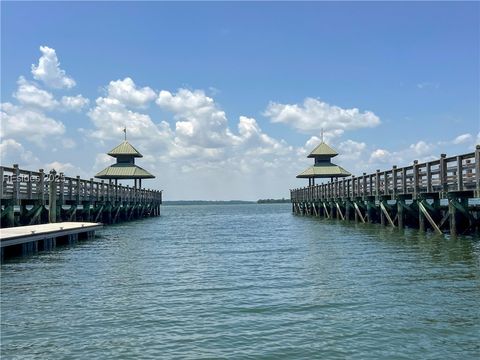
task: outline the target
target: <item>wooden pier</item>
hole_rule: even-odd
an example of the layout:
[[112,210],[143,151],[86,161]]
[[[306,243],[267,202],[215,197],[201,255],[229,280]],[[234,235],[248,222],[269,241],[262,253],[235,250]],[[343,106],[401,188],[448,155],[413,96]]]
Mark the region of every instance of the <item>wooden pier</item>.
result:
[[93,178],[86,180],[79,177],[65,177],[63,173],[58,174],[53,170],[46,174],[41,168],[38,172],[19,169],[18,164],[11,167],[0,167],[1,228],[9,227],[61,222],[76,222],[80,221],[109,224],[147,217],[160,216],[160,206],[162,202],[162,191],[136,188],[114,183],[110,181],[94,181]]
[[82,239],[92,239],[96,230],[101,229],[104,225],[100,223],[70,222],[63,222],[61,223],[23,226],[0,229],[0,239],[1,259],[17,255],[27,255],[35,253],[39,251],[46,251],[51,250],[58,245],[67,244],[71,245]]
[[439,234],[449,232],[453,235],[468,233],[479,233],[480,226],[480,145],[477,145],[474,152],[451,157],[442,154],[438,160],[422,163],[414,161],[412,165],[401,168],[394,166],[390,169],[356,177],[352,176],[322,184],[291,190],[292,211],[296,214],[359,222],[377,223],[395,228],[413,227],[423,231],[430,230]]

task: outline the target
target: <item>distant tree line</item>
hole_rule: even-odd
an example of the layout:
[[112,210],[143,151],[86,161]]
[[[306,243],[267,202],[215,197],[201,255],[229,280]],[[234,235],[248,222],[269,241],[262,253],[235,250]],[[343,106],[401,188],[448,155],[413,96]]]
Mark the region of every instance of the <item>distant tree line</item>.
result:
[[256,202],[259,204],[263,204],[280,203],[289,203],[291,202],[290,199],[287,199],[284,198],[280,199],[260,199]]
[[181,200],[179,201],[163,201],[164,206],[165,205],[233,205],[248,204],[252,204],[256,202],[250,201],[233,200],[227,201],[216,201],[194,200]]

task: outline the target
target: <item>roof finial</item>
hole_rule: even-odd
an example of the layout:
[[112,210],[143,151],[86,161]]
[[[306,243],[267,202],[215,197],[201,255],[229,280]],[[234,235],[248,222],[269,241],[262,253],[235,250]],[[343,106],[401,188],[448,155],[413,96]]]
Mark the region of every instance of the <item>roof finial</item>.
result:
[[324,140],[324,130],[322,127],[321,132],[321,141],[323,144]]
[[127,139],[127,130],[126,125],[123,130],[124,134],[124,138],[126,142]]

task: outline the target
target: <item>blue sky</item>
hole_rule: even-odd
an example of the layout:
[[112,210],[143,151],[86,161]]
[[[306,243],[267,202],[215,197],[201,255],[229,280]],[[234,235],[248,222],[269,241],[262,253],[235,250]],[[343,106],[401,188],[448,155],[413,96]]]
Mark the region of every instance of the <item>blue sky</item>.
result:
[[[480,110],[479,3],[413,2],[391,3],[196,3],[126,2],[46,3],[2,2],[1,47],[2,163],[18,162],[23,167],[55,167],[70,175],[91,176],[110,162],[103,154],[121,141],[121,122],[126,124],[131,142],[147,156],[137,163],[157,175],[151,186],[164,189],[166,199],[250,199],[288,196],[288,189],[303,185],[295,176],[311,163],[304,157],[318,141],[321,127],[325,128],[326,139],[343,154],[334,160],[353,173],[404,165],[416,159],[428,160],[442,153],[454,154],[471,151],[478,141]],[[43,69],[39,62],[42,56],[52,67]]]

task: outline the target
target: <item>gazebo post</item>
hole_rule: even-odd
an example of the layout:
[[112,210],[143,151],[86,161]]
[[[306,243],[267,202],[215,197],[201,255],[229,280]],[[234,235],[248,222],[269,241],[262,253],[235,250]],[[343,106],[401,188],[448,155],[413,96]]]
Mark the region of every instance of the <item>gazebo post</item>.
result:
[[141,182],[142,184],[142,180],[140,177],[139,182],[139,188],[140,190],[142,186]]

